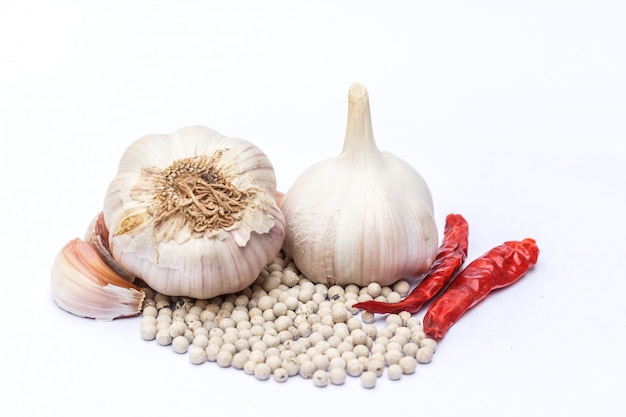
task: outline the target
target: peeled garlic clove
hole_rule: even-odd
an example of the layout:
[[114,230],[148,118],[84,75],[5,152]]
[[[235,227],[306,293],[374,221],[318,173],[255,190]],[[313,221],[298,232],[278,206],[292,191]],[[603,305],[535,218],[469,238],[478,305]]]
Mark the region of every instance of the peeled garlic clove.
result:
[[361,84],[352,84],[349,93],[348,118],[344,146],[339,156],[315,164],[300,175],[284,195],[280,206],[288,223],[284,247],[302,273],[314,282],[332,284],[355,284],[366,285],[372,282],[388,285],[402,278],[416,277],[424,273],[434,261],[438,246],[437,228],[433,216],[433,204],[429,188],[418,172],[403,160],[387,152],[380,152],[375,143],[371,122],[368,93]]
[[88,243],[92,245],[102,260],[118,275],[127,281],[132,283],[134,281],[135,277],[118,264],[111,254],[110,251],[108,242],[109,238],[109,234],[104,221],[104,217],[101,211],[91,222],[86,232],[84,240]]
[[155,290],[166,295],[206,298],[239,291],[252,283],[266,264],[276,256],[282,247],[285,231],[285,219],[276,202],[276,181],[273,168],[267,156],[257,147],[246,140],[226,137],[207,127],[193,126],[178,130],[170,135],[147,135],[132,143],[121,158],[117,174],[108,188],[104,203],[103,215],[109,234],[109,246],[112,256],[121,267],[142,280]]
[[77,238],[65,245],[54,260],[51,273],[51,287],[54,300],[60,308],[77,316],[105,320],[111,320],[117,318],[134,316],[140,313],[145,294],[139,287],[130,283],[118,275],[102,260],[94,247],[88,243]]

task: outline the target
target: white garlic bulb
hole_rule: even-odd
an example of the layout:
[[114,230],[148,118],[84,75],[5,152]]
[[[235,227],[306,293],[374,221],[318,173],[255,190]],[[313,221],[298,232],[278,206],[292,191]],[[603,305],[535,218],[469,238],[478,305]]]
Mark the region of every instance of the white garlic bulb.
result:
[[373,136],[368,95],[364,86],[355,83],[350,87],[347,127],[343,150],[337,157],[322,161],[312,166],[300,175],[283,197],[281,208],[288,223],[284,247],[302,273],[313,282],[342,285],[351,283],[366,285],[372,282],[388,285],[402,278],[416,277],[424,273],[434,261],[438,247],[438,236],[433,214],[432,198],[428,186],[418,172],[403,160],[387,152],[381,152],[377,147]]
[[238,291],[250,285],[262,269],[281,249],[285,232],[284,218],[275,201],[276,181],[273,168],[268,158],[258,147],[245,140],[226,137],[206,127],[194,126],[181,129],[170,135],[147,135],[135,141],[122,156],[116,176],[108,188],[104,203],[104,220],[109,233],[109,248],[114,259],[124,269],[143,280],[152,288],[164,294],[206,298]]

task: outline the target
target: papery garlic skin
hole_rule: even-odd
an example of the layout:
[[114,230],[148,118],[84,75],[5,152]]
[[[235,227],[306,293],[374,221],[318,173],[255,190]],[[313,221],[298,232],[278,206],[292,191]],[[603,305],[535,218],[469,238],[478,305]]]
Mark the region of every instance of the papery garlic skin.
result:
[[104,203],[104,220],[109,232],[109,245],[112,255],[121,266],[144,281],[155,290],[167,295],[206,298],[238,291],[250,285],[262,269],[281,249],[285,232],[285,220],[275,201],[276,181],[273,168],[267,156],[257,147],[246,140],[226,137],[207,127],[193,126],[178,130],[170,135],[147,135],[135,141],[122,156],[117,174],[108,188]]
[[388,152],[379,151],[375,143],[371,123],[368,95],[363,85],[355,84],[350,87],[348,120],[343,150],[338,157],[325,160],[312,166],[300,175],[283,197],[281,208],[288,223],[284,247],[302,273],[313,282],[329,284],[351,284],[366,285],[372,282],[389,285],[402,278],[416,277],[424,273],[434,261],[438,246],[437,226],[434,220],[432,196],[426,183],[417,171],[406,162]]
[[53,297],[57,305],[62,309],[80,317],[92,318],[105,321],[117,318],[135,316],[140,313],[145,295],[141,288],[128,282],[109,267],[101,258],[97,250],[90,244],[79,239],[74,239],[64,246],[53,262],[51,274],[51,288]]

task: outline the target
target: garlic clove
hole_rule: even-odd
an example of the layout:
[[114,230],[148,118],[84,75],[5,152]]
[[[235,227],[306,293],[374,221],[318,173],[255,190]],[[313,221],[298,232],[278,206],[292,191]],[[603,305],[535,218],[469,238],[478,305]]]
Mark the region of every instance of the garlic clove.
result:
[[113,257],[110,252],[109,243],[109,233],[104,221],[104,217],[101,211],[92,221],[89,226],[85,235],[84,240],[94,247],[100,257],[115,273],[127,281],[132,283],[135,279],[135,276],[124,269]]
[[80,239],[76,238],[64,246],[53,262],[51,274],[51,286],[53,298],[58,306],[62,309],[77,316],[102,320],[111,320],[117,318],[134,316],[140,313],[145,295],[141,288],[127,281],[110,268],[100,257],[98,251],[90,244]]

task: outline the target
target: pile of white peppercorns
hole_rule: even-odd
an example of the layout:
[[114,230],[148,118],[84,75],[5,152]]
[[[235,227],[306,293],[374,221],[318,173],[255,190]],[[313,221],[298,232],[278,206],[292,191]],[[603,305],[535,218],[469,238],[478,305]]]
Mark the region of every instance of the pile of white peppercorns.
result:
[[281,253],[261,271],[256,281],[249,287],[237,293],[203,300],[184,297],[169,297],[147,289],[141,320],[141,336],[146,340],[156,340],[160,345],[169,346],[178,354],[188,354],[191,363],[198,365],[208,361],[217,363],[221,367],[233,367],[264,381],[272,377],[279,383],[297,375],[310,380],[318,387],[343,384],[348,376],[360,377],[362,386],[372,389],[385,370],[388,379],[397,380],[404,374],[413,374],[418,364],[429,363],[436,349],[436,342],[425,335],[420,320],[407,312],[387,315],[384,326],[374,324],[374,314],[362,311],[360,320],[356,315],[360,312],[351,306],[358,301],[375,300],[397,302],[408,293],[410,287],[407,281],[402,280],[388,288],[374,283],[362,288],[356,285],[334,286],[313,283],[300,273],[290,258]]

